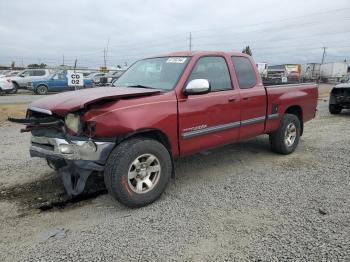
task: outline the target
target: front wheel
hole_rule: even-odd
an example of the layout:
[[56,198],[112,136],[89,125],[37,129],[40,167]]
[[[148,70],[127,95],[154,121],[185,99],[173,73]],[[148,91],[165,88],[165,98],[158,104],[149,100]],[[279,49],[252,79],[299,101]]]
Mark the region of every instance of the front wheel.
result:
[[153,202],[158,199],[165,189],[171,176],[172,166],[170,154],[166,148],[158,141],[146,138],[133,138],[123,142],[113,150],[107,161],[104,173],[105,184],[110,194],[118,201],[127,206],[132,208],[145,206]]
[[336,104],[329,104],[329,110],[330,114],[340,114],[342,110],[342,107]]
[[277,153],[284,154],[289,154],[295,151],[298,144],[301,132],[301,124],[299,119],[296,115],[290,114],[285,114],[281,122],[280,126],[274,133],[270,134],[269,141],[270,139],[270,144],[272,151]]

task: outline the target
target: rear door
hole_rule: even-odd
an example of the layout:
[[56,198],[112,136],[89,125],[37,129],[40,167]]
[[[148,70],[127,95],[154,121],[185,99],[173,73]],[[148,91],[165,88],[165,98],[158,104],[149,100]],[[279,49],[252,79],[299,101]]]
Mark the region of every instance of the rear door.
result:
[[229,143],[239,139],[240,112],[239,99],[239,90],[233,88],[231,79],[227,64],[229,62],[223,56],[209,56],[199,58],[188,78],[184,86],[192,80],[197,79],[207,79],[211,86],[211,92],[206,94],[184,96],[181,92],[178,106],[179,114],[179,140],[181,154],[184,155],[193,153],[222,144]]
[[33,74],[32,78],[33,80],[37,80],[42,78],[45,77],[46,73],[46,71],[44,70],[33,70]]
[[266,95],[266,91],[262,84],[255,65],[252,60],[244,56],[233,56],[232,61],[236,75],[240,90],[241,98],[241,111],[240,109],[241,116],[240,139],[243,139],[256,136],[256,135],[263,134],[265,129],[266,111],[267,104]]

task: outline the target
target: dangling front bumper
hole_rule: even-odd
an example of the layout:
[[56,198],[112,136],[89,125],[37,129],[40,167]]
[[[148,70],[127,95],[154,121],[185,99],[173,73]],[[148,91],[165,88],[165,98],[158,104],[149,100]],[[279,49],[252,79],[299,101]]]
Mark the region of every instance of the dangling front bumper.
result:
[[58,169],[58,172],[62,179],[65,188],[68,195],[75,196],[83,192],[87,179],[93,171],[101,172],[104,170],[104,166],[111,151],[112,151],[116,143],[112,142],[96,141],[89,139],[75,139],[57,138],[41,136],[35,136],[33,135],[31,139],[30,154],[33,157],[39,157],[44,158],[51,162],[59,160],[64,160],[65,164]]
[[102,164],[106,161],[112,149],[114,148],[115,144],[114,142],[104,142],[91,140],[87,139],[83,140],[68,140],[64,138],[54,138],[42,136],[32,136],[31,140],[30,153],[32,157],[38,157],[59,159],[74,160],[82,160],[95,161]]

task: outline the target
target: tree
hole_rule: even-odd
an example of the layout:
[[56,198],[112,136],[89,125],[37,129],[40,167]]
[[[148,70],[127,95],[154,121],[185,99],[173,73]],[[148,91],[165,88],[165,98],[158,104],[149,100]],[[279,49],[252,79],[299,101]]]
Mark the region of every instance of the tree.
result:
[[244,53],[250,56],[252,56],[252,52],[249,46],[249,45],[245,47],[242,51],[242,53]]
[[15,67],[15,62],[14,60],[11,64],[11,68],[14,69]]
[[39,64],[30,64],[29,63],[28,68],[45,68],[47,65],[43,63]]

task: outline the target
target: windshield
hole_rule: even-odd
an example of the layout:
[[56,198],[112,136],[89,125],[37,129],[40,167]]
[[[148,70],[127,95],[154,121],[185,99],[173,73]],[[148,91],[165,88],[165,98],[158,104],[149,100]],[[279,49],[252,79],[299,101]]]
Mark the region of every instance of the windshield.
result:
[[121,75],[119,79],[115,81],[113,85],[117,87],[130,87],[134,86],[139,87],[152,88],[166,90],[172,90],[175,86],[181,74],[185,68],[189,60],[189,57],[162,57],[160,58],[152,58],[138,61],[129,68],[125,73]]

